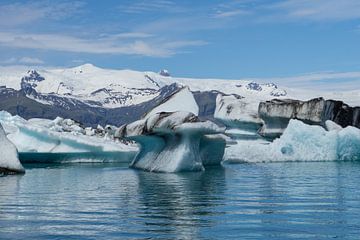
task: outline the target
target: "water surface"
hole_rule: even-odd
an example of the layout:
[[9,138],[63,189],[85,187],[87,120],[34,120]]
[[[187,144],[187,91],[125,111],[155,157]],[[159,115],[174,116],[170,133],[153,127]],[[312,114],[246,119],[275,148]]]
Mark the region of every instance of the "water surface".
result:
[[188,239],[360,239],[360,162],[300,162],[298,163],[238,164],[215,167],[199,173],[163,174],[150,173],[129,169],[126,164],[78,164],[56,165],[26,165],[27,171],[25,175],[0,177],[0,239]]

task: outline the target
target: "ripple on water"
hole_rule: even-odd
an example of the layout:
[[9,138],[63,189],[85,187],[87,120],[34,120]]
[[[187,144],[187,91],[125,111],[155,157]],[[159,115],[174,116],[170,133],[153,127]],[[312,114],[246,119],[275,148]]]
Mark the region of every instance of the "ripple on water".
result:
[[308,162],[302,163],[234,164],[211,168],[199,173],[159,174],[137,171],[120,164],[86,164],[35,166],[27,166],[27,173],[22,176],[0,177],[0,239],[15,239],[19,238],[40,239],[167,239],[171,238],[184,239],[325,239],[333,238],[344,239],[358,239],[360,232],[360,164],[355,162]]

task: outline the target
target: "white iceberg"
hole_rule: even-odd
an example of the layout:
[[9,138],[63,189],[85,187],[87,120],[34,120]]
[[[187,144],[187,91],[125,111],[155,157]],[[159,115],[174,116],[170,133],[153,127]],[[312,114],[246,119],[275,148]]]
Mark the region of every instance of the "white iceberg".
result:
[[199,111],[199,108],[194,97],[192,93],[188,87],[183,87],[183,88],[179,90],[179,91],[172,95],[167,99],[166,99],[160,104],[156,107],[151,110],[144,118],[148,118],[148,117],[157,113],[164,112],[170,112],[181,111],[193,113],[193,114],[198,115]]
[[2,123],[9,139],[17,148],[22,161],[27,162],[37,161],[44,162],[64,161],[83,162],[105,162],[112,162],[117,161],[129,162],[137,152],[138,148],[133,144],[126,144],[115,140],[104,135],[103,137],[86,135],[86,131],[73,121],[69,119],[56,118],[55,120],[39,119],[34,119],[26,120],[18,116],[12,116],[8,112],[0,111],[0,123]]
[[0,125],[0,154],[1,152],[0,159],[0,173],[24,173],[25,171],[18,158],[18,153],[16,147],[7,139],[6,134],[1,124]]
[[327,121],[327,125],[330,131],[325,130],[322,126],[308,125],[298,120],[290,120],[289,124],[280,138],[276,139],[272,142],[268,142],[264,140],[254,141],[238,141],[238,144],[227,147],[224,158],[226,162],[266,162],[289,161],[325,161],[348,160],[360,160],[360,129],[350,126],[343,128]]
[[116,136],[125,138],[136,141],[140,144],[140,151],[130,165],[130,167],[156,172],[204,171],[204,165],[212,165],[221,163],[226,142],[222,136],[217,134],[224,132],[224,129],[209,121],[200,121],[198,117],[189,112],[162,112],[150,116],[119,128]]

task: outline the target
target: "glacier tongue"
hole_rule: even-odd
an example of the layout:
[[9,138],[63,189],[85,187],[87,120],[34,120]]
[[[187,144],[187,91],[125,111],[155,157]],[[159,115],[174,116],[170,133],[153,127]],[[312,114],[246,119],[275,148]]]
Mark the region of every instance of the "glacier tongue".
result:
[[7,139],[6,134],[0,122],[0,150],[1,154],[0,161],[0,173],[24,173],[25,171],[18,158],[18,153],[16,147]]

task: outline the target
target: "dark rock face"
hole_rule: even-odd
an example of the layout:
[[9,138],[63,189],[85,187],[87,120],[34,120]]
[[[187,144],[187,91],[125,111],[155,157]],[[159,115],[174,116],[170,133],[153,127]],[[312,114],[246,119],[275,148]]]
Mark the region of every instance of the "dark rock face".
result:
[[260,103],[258,111],[260,118],[264,121],[264,125],[260,130],[260,134],[266,137],[270,137],[271,138],[280,136],[287,126],[290,119],[297,119],[311,125],[318,125],[325,126],[325,121],[330,120],[338,124],[343,127],[352,126],[360,128],[360,107],[351,107],[341,101],[329,100],[325,100],[322,98],[317,98],[307,101],[303,101],[288,99],[281,100],[277,99]]
[[250,82],[252,83],[247,84],[246,88],[250,90],[258,91],[262,91],[262,87],[260,86],[261,85],[255,82]]
[[159,75],[167,77],[171,76],[168,70],[164,69],[163,69],[159,71]]
[[32,94],[35,87],[37,87],[37,83],[42,81],[46,79],[40,75],[36,70],[30,70],[26,73],[28,74],[22,78],[21,81],[21,89],[28,94]]

